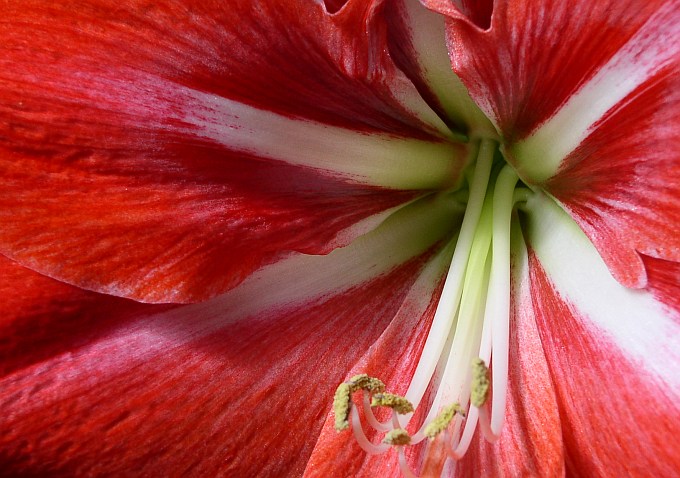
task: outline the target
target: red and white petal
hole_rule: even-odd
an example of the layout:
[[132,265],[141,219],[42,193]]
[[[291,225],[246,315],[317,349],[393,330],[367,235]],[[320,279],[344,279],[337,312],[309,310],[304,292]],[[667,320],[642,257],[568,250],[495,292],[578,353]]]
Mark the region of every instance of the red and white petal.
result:
[[[544,184],[544,188],[556,198],[577,222],[595,245],[615,277],[626,286],[644,287],[647,279],[644,264],[638,253],[673,261],[680,261],[680,151],[677,146],[680,141],[680,61],[637,89],[625,102],[605,117],[575,151],[565,158],[558,173]],[[675,23],[680,25],[680,15]]]
[[[511,144],[528,136],[554,117],[563,106],[607,65],[665,4],[666,10],[672,10],[672,1],[656,0],[642,4],[633,0],[622,2],[607,1],[594,3],[583,0],[549,0],[538,4],[528,1],[513,2],[508,0],[495,2],[489,25],[481,25],[473,19],[488,12],[488,2],[480,2],[478,7],[466,8],[438,0],[425,0],[427,6],[448,16],[448,44],[454,70],[468,88],[472,98],[494,123],[507,141]],[[673,51],[674,45],[667,45]]]
[[590,476],[613,476],[672,475],[680,466],[680,450],[675,439],[680,421],[680,377],[677,372],[680,361],[680,312],[675,305],[661,302],[672,287],[675,296],[680,292],[677,281],[673,286],[666,282],[645,290],[627,289],[614,280],[593,245],[566,213],[547,199],[537,196],[529,201],[527,229],[530,247],[532,297],[538,326],[558,399],[562,421],[567,471]]
[[254,270],[277,259],[290,250],[322,254],[371,229],[402,203],[412,200],[414,192],[388,192],[374,188],[364,188],[297,168],[227,157],[213,158],[209,150],[195,150],[188,174],[178,173],[171,164],[155,171],[131,170],[122,165],[115,171],[102,173],[80,170],[67,166],[54,173],[35,174],[45,167],[25,158],[3,157],[11,163],[4,168],[0,195],[1,249],[10,257],[42,273],[89,289],[150,302],[186,302],[208,298],[236,285]]
[[[292,254],[255,272],[236,288],[223,295],[203,304],[195,304],[203,311],[201,316],[206,317],[216,305],[219,309],[225,307],[239,315],[254,315],[264,308],[280,307],[284,304],[294,304],[306,299],[354,289],[363,283],[423,254],[438,243],[446,240],[462,219],[462,214],[446,195],[429,196],[399,210],[373,231],[355,240],[349,245],[335,250],[324,256],[299,254]],[[233,309],[237,301],[238,309]]]
[[[680,40],[680,11],[673,1],[650,2],[651,12],[633,12],[628,12],[621,18],[601,17],[598,23],[611,22],[613,27],[632,33],[608,58],[589,64],[589,75],[581,78],[573,91],[552,114],[526,137],[510,147],[525,178],[534,183],[541,183],[583,159],[569,156],[578,149],[592,150],[595,145],[602,147],[602,143],[617,143],[627,136],[659,135],[655,130],[668,128],[670,121],[678,124],[677,91],[680,48],[676,40]],[[600,136],[599,141],[587,140],[593,134]],[[649,111],[640,111],[640,107],[647,107]],[[629,139],[629,146],[638,143]],[[587,36],[591,31],[581,31]]]
[[505,422],[499,440],[492,444],[488,442],[478,427],[467,454],[455,466],[455,477],[476,477],[480,476],[509,477],[527,476],[544,477],[558,477],[564,475],[564,456],[560,418],[554,386],[537,326],[532,299],[532,286],[530,282],[528,254],[523,241],[519,236],[514,237],[512,269],[513,277],[512,306],[508,386],[508,398]]
[[410,263],[394,272],[333,298],[324,298],[284,311],[263,311],[257,316],[233,325],[228,311],[222,311],[222,324],[213,323],[214,330],[193,332],[202,319],[188,305],[188,310],[134,321],[82,347],[53,357],[3,379],[0,397],[5,412],[1,420],[4,432],[0,442],[3,471],[16,474],[86,476],[93,473],[115,475],[134,469],[139,474],[171,476],[250,476],[254,474],[293,476],[302,473],[319,431],[326,406],[332,402],[333,390],[357,357],[378,337],[391,318],[410,277],[417,272],[418,264]]
[[461,80],[453,73],[445,40],[446,34],[444,16],[427,10],[418,0],[399,0],[386,11],[390,29],[390,51],[396,63],[409,77],[418,88],[421,94],[453,130],[469,136],[484,136],[495,135],[494,128],[471,98]]
[[[341,15],[330,16],[315,2],[261,3],[246,2],[187,5],[175,2],[161,6],[131,1],[123,10],[117,1],[90,1],[73,8],[42,2],[1,5],[0,15],[13,21],[0,24],[3,40],[0,67],[0,125],[1,217],[0,250],[12,258],[43,273],[88,289],[149,301],[193,301],[207,298],[233,287],[254,270],[291,250],[323,254],[376,226],[387,211],[418,195],[395,189],[430,189],[455,182],[465,159],[438,129],[406,106],[418,92],[385,56],[371,57],[386,41],[376,19],[381,9],[365,5],[370,21],[361,15],[359,3]],[[291,52],[304,52],[291,62]]]
[[[249,476],[253,475],[294,476],[303,472],[322,426],[336,386],[406,305],[413,283],[427,263],[442,236],[431,232],[443,218],[414,206],[411,214],[325,256],[296,256],[254,276],[217,299],[153,314],[138,314],[65,351],[56,351],[34,364],[21,368],[1,379],[0,401],[5,412],[1,417],[0,456],[4,471],[11,474],[88,476],[92,474],[121,474],[133,469],[137,474],[172,476]],[[427,239],[405,240],[416,229],[422,229]]]
[[646,278],[643,264],[637,253],[680,261],[680,208],[676,199],[680,193],[680,157],[676,145],[680,138],[680,11],[673,1],[633,2],[589,2],[576,0],[564,2],[500,2],[495,5],[489,30],[483,30],[449,6],[449,46],[454,67],[475,100],[495,123],[506,142],[505,153],[524,181],[542,187],[561,202],[595,244],[614,275],[624,286],[645,287]]

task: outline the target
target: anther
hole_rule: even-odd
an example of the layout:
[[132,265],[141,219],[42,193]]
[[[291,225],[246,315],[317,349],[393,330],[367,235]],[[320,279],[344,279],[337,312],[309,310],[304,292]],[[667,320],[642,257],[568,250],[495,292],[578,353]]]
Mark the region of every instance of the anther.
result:
[[385,388],[385,384],[380,380],[376,378],[371,377],[366,374],[361,374],[354,376],[347,382],[351,389],[352,393],[359,390],[365,390],[371,393],[379,393],[384,392]]
[[447,428],[457,413],[465,418],[465,411],[457,402],[444,408],[433,421],[428,424],[423,431],[424,435],[433,440],[436,436]]
[[405,445],[409,445],[411,441],[411,437],[404,429],[398,428],[399,429],[394,429],[387,433],[382,441],[384,443],[390,445],[400,446]]
[[472,370],[472,383],[471,404],[479,408],[487,401],[490,387],[489,370],[485,363],[482,359],[478,358],[473,361]]
[[391,408],[397,413],[402,414],[410,413],[414,411],[413,405],[405,398],[401,396],[389,393],[380,393],[373,396],[371,405],[372,407],[383,406]]
[[350,401],[351,399],[351,386],[347,383],[341,383],[337,388],[334,396],[333,405],[335,420],[334,428],[338,431],[346,430],[349,426]]

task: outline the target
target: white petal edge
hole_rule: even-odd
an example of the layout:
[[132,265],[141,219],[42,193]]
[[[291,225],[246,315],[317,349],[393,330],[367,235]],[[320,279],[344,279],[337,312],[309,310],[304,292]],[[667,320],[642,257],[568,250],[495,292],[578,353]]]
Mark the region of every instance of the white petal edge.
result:
[[571,217],[551,199],[541,194],[536,194],[527,202],[529,242],[539,261],[561,297],[576,309],[576,313],[593,334],[605,335],[654,380],[661,382],[675,393],[680,393],[680,376],[677,372],[677,365],[680,361],[680,324],[674,312],[659,301],[647,290],[629,289],[619,284],[612,276],[595,248]]
[[680,58],[680,10],[675,2],[668,2],[654,14],[628,42],[547,121],[528,137],[512,147],[513,156],[517,159],[520,176],[531,183],[539,183],[552,177],[558,170],[563,159],[578,147],[597,127],[597,123],[611,110],[619,106],[639,86],[646,82],[662,69]]

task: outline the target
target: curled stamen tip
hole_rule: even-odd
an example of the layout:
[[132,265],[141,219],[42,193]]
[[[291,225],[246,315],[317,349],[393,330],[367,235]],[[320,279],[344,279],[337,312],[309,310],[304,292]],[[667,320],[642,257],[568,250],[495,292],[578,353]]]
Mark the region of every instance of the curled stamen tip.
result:
[[405,398],[401,396],[389,393],[380,393],[372,396],[371,407],[382,406],[391,408],[399,414],[406,414],[414,411],[413,405]]
[[387,433],[382,442],[386,444],[398,446],[409,445],[411,441],[410,435],[403,429],[393,429]]
[[364,390],[373,393],[379,393],[385,391],[385,386],[383,382],[376,378],[371,377],[366,374],[361,374],[351,377],[349,381],[341,384],[337,387],[334,397],[333,403],[333,407],[335,418],[335,428],[338,432],[349,428],[349,416],[351,404],[351,394],[359,390]]
[[481,358],[478,358],[473,361],[472,370],[472,383],[471,404],[476,407],[480,407],[487,401],[490,387],[489,370],[485,363]]
[[351,388],[351,393],[360,390],[365,390],[372,393],[379,393],[384,392],[385,388],[385,384],[380,380],[376,378],[371,377],[366,374],[361,374],[353,376],[348,383]]
[[457,413],[465,418],[465,412],[461,406],[457,403],[448,406],[441,410],[437,417],[424,428],[424,433],[428,438],[433,439],[440,433],[447,428]]
[[337,388],[334,396],[333,405],[333,409],[335,418],[335,422],[334,426],[337,432],[347,429],[349,426],[349,419],[351,394],[352,392],[350,384],[346,383],[341,383]]

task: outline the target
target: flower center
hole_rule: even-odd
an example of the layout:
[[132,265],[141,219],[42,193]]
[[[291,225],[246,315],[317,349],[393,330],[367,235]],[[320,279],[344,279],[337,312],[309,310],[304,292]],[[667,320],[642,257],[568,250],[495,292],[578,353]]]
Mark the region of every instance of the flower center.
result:
[[[426,438],[433,439],[441,434],[449,457],[459,459],[466,453],[477,425],[488,441],[496,441],[504,424],[508,373],[510,294],[510,241],[512,221],[517,219],[513,212],[515,204],[526,201],[530,192],[527,188],[517,188],[518,177],[514,170],[501,159],[494,161],[497,145],[493,140],[481,139],[469,187],[466,210],[440,300],[417,367],[404,397],[388,393],[380,380],[359,374],[338,387],[334,401],[335,425],[338,431],[351,427],[358,443],[369,454],[381,454],[395,447],[399,453],[399,461],[404,477],[414,476],[405,461],[404,446],[418,444]],[[360,391],[362,395],[361,402],[365,422],[376,431],[385,434],[381,444],[374,444],[366,436],[360,415],[352,400],[353,394]],[[391,408],[391,419],[381,423],[372,411],[376,407]],[[426,406],[426,417],[420,426],[410,423],[415,409]],[[422,402],[429,386],[436,390],[433,401]]]

